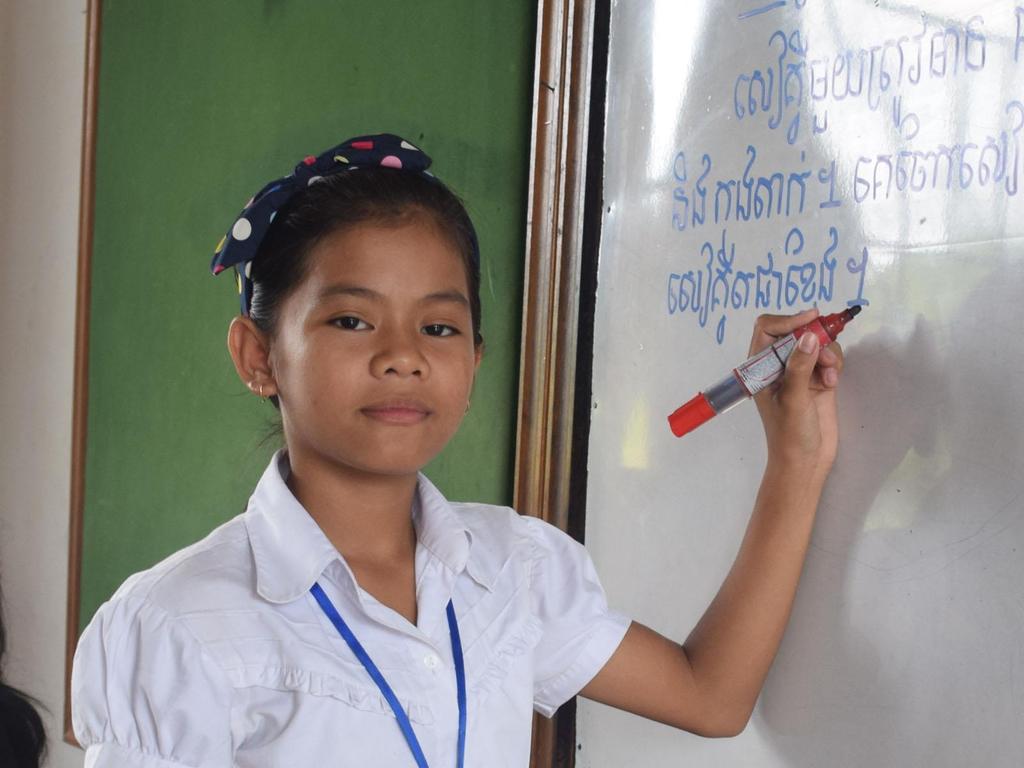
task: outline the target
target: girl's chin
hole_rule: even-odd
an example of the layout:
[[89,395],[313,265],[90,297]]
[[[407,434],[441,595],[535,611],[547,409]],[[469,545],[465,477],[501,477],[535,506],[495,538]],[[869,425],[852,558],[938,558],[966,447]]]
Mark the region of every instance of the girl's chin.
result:
[[368,436],[364,435],[362,440],[357,436],[352,436],[349,441],[339,444],[308,444],[308,450],[320,456],[315,461],[322,465],[335,466],[343,473],[391,476],[404,476],[413,475],[420,471],[438,455],[443,447],[433,440],[426,444],[422,441],[415,440],[411,431],[402,438],[402,431],[398,429],[394,435],[385,440],[372,439],[374,435]]
[[391,477],[403,477],[417,474],[433,459],[436,454],[428,456],[383,456],[379,454],[364,461],[349,463],[352,468],[367,474]]

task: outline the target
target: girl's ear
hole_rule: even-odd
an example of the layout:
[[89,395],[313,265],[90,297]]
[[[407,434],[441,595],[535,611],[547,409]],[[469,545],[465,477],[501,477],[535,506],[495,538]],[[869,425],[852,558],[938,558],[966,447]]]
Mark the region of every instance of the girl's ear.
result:
[[237,374],[247,388],[262,397],[269,397],[277,394],[276,384],[269,358],[270,350],[268,337],[248,317],[238,316],[233,319],[229,327],[227,343]]

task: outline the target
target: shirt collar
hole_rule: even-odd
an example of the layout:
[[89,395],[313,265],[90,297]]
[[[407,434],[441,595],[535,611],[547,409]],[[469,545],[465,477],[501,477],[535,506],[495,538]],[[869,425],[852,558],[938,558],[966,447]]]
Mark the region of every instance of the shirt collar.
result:
[[[291,602],[306,593],[331,562],[344,559],[287,486],[286,479],[290,470],[286,452],[282,449],[274,454],[251,496],[245,515],[245,523],[255,560],[257,593],[273,603]],[[494,574],[470,556],[471,538],[446,498],[424,475],[420,474],[412,512],[418,543],[456,574],[464,570],[476,581],[488,589],[492,588]]]
[[418,475],[418,492],[414,503],[413,520],[416,527],[418,544],[436,557],[456,574],[465,570],[474,581],[491,591],[498,571],[504,563],[504,559],[497,560],[482,541],[478,541],[462,521],[453,506],[433,483],[423,474]]
[[310,588],[330,562],[341,557],[333,545],[287,486],[286,479],[290,472],[286,452],[282,449],[274,454],[250,498],[245,515],[245,522],[256,567],[257,592],[264,598],[275,603],[285,603],[296,599]]

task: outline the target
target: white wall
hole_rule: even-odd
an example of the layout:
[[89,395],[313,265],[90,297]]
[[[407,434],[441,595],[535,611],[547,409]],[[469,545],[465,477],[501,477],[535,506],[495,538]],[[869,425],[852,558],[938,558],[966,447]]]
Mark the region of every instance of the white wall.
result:
[[48,765],[57,768],[82,765],[82,751],[62,742],[65,617],[66,604],[75,293],[86,17],[84,0],[0,0],[0,436],[0,559],[9,636],[7,674],[12,684],[38,697],[50,711],[44,715],[50,741]]

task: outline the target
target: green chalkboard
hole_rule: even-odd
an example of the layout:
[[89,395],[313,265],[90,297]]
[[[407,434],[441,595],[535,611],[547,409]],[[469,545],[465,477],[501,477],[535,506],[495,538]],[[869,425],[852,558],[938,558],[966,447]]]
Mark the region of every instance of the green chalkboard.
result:
[[355,134],[388,131],[410,138],[434,157],[436,173],[465,198],[479,234],[483,259],[482,294],[487,352],[464,429],[427,471],[449,496],[508,504],[511,496],[536,3],[522,0],[483,3],[478,0],[341,2],[232,0],[160,2],[105,0],[102,4],[96,140],[95,207],[92,252],[79,630],[127,575],[151,565],[241,511],[279,438],[266,439],[275,412],[244,389],[233,369],[225,345],[228,323],[238,309],[233,277],[208,274],[211,251],[244,203],[265,181],[288,172],[299,159]]

